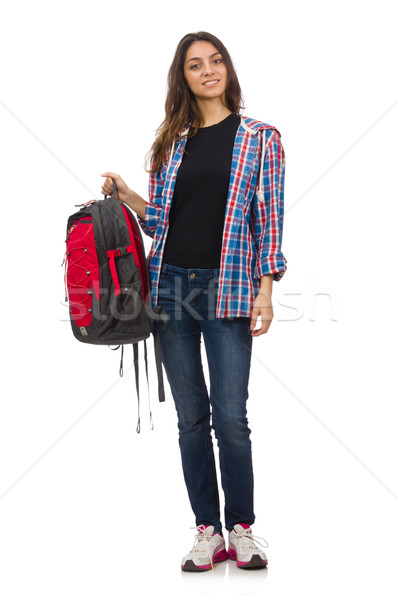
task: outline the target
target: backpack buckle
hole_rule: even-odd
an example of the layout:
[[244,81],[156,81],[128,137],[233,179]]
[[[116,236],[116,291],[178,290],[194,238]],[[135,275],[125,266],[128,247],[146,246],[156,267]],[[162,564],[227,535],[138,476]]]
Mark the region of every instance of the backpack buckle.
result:
[[129,253],[127,247],[121,247],[116,249],[115,250],[115,256],[119,257],[125,255]]

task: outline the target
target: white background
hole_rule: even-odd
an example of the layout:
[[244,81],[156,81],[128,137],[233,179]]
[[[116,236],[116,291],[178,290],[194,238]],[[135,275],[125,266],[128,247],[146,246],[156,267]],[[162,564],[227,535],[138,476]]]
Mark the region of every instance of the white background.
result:
[[[125,0],[51,2],[6,2],[2,11],[0,100],[1,152],[1,286],[2,391],[0,433],[0,593],[3,600],[38,597],[51,600],[128,599],[140,594],[157,595],[171,589],[173,598],[227,595],[269,599],[396,598],[397,520],[395,345],[396,249],[395,235],[397,107],[395,22],[392,2],[292,2],[149,2],[137,6]],[[269,570],[245,573],[229,561],[204,574],[181,573],[180,560],[194,544],[194,521],[182,476],[174,404],[166,382],[166,403],[158,404],[152,344],[149,354],[154,431],[149,428],[146,384],[142,380],[141,434],[135,432],[137,413],[131,349],[127,352],[124,379],[118,377],[119,354],[106,348],[79,344],[72,335],[64,300],[62,263],[67,218],[76,205],[101,196],[102,172],[118,171],[131,187],[146,198],[148,180],[142,164],[163,116],[167,72],[179,40],[190,31],[208,30],[222,40],[231,53],[245,97],[245,114],[278,127],[286,153],[285,221],[283,249],[289,264],[285,277],[274,285],[275,318],[268,333],[254,340],[248,411],[253,443],[256,521],[252,531],[268,541]]]

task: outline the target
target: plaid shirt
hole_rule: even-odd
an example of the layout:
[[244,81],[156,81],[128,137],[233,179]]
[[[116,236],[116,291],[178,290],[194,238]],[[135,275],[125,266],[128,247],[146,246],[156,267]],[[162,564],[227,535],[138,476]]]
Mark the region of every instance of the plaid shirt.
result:
[[[284,190],[285,154],[280,139],[281,135],[275,127],[242,115],[236,135],[233,149],[231,170],[223,234],[216,313],[217,318],[252,316],[253,303],[258,292],[262,275],[272,274],[275,281],[280,280],[287,268],[287,262],[281,250],[284,210]],[[168,153],[167,163],[149,177],[149,200],[146,204],[145,219],[138,217],[138,221],[143,231],[153,239],[148,261],[152,290],[152,305],[156,305],[158,301],[158,284],[165,242],[169,226],[169,215],[178,169],[182,161],[184,149],[190,124],[188,122],[181,133],[181,140],[173,143]]]

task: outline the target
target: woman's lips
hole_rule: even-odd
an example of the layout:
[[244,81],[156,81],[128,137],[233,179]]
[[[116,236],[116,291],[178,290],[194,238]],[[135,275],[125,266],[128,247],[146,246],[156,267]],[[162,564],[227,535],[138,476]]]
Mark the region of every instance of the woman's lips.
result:
[[207,82],[205,82],[202,84],[206,87],[212,87],[218,84],[216,83],[219,83],[219,80],[211,80]]

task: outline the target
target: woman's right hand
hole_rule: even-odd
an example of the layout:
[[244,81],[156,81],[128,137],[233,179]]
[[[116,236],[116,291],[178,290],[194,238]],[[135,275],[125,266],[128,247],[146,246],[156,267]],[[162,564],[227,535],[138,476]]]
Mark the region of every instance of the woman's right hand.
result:
[[112,195],[113,191],[113,181],[115,182],[116,186],[118,200],[126,204],[144,221],[146,217],[146,203],[144,199],[135,192],[129,188],[120,175],[112,172],[106,172],[100,176],[107,177],[102,187],[102,193],[105,195]]
[[120,202],[129,203],[127,202],[130,197],[131,191],[120,175],[112,172],[106,172],[100,176],[107,177],[102,186],[102,193],[105,195],[112,195],[113,191],[113,181],[115,182],[117,191],[117,197]]

